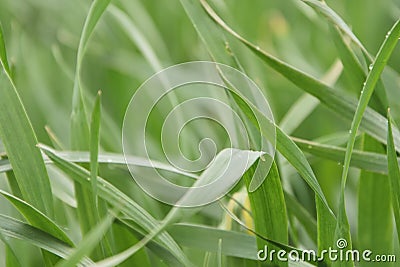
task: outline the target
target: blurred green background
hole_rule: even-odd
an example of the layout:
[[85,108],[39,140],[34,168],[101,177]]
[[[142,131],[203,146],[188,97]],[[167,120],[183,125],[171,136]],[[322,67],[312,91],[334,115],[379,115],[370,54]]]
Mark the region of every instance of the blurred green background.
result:
[[[87,49],[82,69],[82,78],[86,102],[91,108],[97,91],[103,90],[103,110],[101,144],[104,151],[121,152],[121,130],[124,113],[132,94],[146,79],[160,69],[179,63],[196,60],[210,60],[209,56],[180,2],[175,0],[168,1],[152,0],[139,1],[120,0],[111,2],[129,17],[131,33],[127,32],[122,26],[117,13],[107,10],[97,26]],[[77,47],[85,18],[91,2],[87,0],[1,0],[0,5],[0,20],[3,27],[8,54],[14,80],[40,142],[51,145],[45,126],[49,127],[68,149],[73,82]],[[325,75],[339,57],[329,33],[328,23],[310,8],[298,0],[253,0],[249,1],[231,0],[210,1],[232,28],[273,55],[320,79]],[[400,15],[400,0],[332,0],[327,2],[349,25],[371,54],[375,55],[387,32]],[[271,106],[276,122],[280,122],[291,106],[304,93],[264,64],[250,52],[233,40],[231,45],[247,73],[264,91]],[[348,131],[351,125],[322,106],[318,106],[291,135],[310,140],[329,135]],[[310,162],[331,205],[336,211],[342,167],[336,162],[312,158]],[[396,47],[389,63],[394,79],[387,79],[388,97],[395,121],[400,124],[400,80],[398,75],[400,70],[400,48]],[[296,179],[297,173],[288,168],[287,175],[282,179],[292,181],[297,199],[314,214],[314,194],[301,179]],[[349,180],[348,209],[350,224],[355,228],[357,216],[357,194],[358,170],[353,169]],[[346,73],[340,76],[334,87],[350,92],[357,97],[361,88],[352,88]],[[1,208],[4,213],[15,214],[9,205],[1,199]],[[113,182],[125,183],[126,171]],[[0,179],[1,188],[6,188],[5,179]],[[153,212],[156,217],[161,218],[164,212]],[[104,176],[114,170],[104,168]]]

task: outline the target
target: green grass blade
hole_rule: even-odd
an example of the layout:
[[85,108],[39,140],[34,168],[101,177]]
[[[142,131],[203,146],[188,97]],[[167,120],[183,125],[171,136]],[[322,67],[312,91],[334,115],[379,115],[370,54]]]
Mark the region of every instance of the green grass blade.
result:
[[[202,225],[198,225],[182,223],[179,223],[168,226],[168,230],[178,243],[185,247],[199,249],[214,253],[218,252],[218,240],[222,238],[223,245],[221,251],[223,255],[248,259],[257,260],[257,250],[256,237],[254,236],[239,232],[223,230]],[[241,243],[241,246],[236,245]]]
[[[19,95],[5,67],[4,58],[1,58],[0,83],[0,137],[3,143],[14,172],[18,185],[25,200],[50,217],[54,215],[52,193],[48,176],[40,151],[36,146],[37,140],[31,124]],[[5,46],[1,41],[0,46]]]
[[97,210],[97,186],[98,164],[98,158],[100,138],[100,129],[101,107],[101,91],[99,91],[95,101],[95,104],[93,110],[91,119],[90,136],[90,164],[91,176],[90,176],[92,188],[91,189],[93,194],[93,198],[95,201],[95,206]]
[[[62,241],[43,231],[30,225],[24,223],[20,221],[10,217],[0,214],[0,233],[7,237],[19,239],[30,243],[35,246],[45,250],[54,254],[62,258],[67,258],[72,251],[72,247]],[[84,257],[83,264],[78,266],[88,266],[94,263],[89,259]]]
[[[228,64],[236,64],[230,50],[225,49],[224,43],[221,39],[221,34],[212,22],[205,11],[201,7],[200,3],[194,1],[182,0],[181,2],[193,24],[206,45],[211,56],[214,60]],[[277,148],[299,172],[305,180],[316,193],[317,195],[326,206],[329,211],[330,209],[315,176],[311,168],[300,149],[295,145],[285,133],[278,128],[276,130],[276,142]],[[253,114],[247,114],[245,111],[249,109],[239,101],[234,100],[244,114],[252,121],[253,117]],[[262,118],[264,120],[268,120],[255,106],[247,103],[251,105],[251,109],[257,112],[258,118]],[[268,125],[270,122],[263,121],[263,125]],[[207,4],[202,1],[203,6]],[[268,135],[264,137],[268,139]]]
[[314,241],[316,245],[318,243],[317,238],[317,223],[315,219],[304,206],[300,204],[298,200],[293,196],[290,194],[286,192],[284,192],[284,196],[288,213],[294,215],[300,223],[302,225],[312,241]]
[[[230,28],[215,12],[204,0],[200,0],[203,6],[211,18],[225,30],[241,42],[264,61],[268,65],[281,74],[301,89],[317,98],[325,105],[334,112],[338,114],[343,118],[351,121],[357,108],[357,100],[352,97],[345,92],[333,89],[310,76],[267,53],[241,36]],[[359,128],[364,131],[382,143],[386,143],[387,129],[387,119],[372,109],[367,107],[364,113],[364,117]],[[394,135],[396,150],[400,152],[400,133],[398,129],[394,128],[393,136]]]
[[[287,134],[290,135],[315,109],[319,105],[320,101],[316,98],[308,94],[303,94],[290,108],[279,123],[280,128]],[[335,83],[343,71],[343,67],[340,61],[335,61],[331,67],[321,80],[324,81],[329,85],[331,85]]]
[[400,175],[399,164],[397,160],[397,156],[394,147],[394,143],[392,129],[392,119],[389,110],[388,115],[388,143],[387,150],[388,164],[389,174],[390,186],[392,206],[396,224],[398,237],[398,242],[400,242]]
[[353,92],[357,93],[361,90],[362,84],[365,80],[366,76],[366,73],[363,68],[352,49],[339,30],[335,27],[330,27],[330,32],[335,45],[339,55],[345,71],[345,76],[346,73],[352,87],[350,90]]
[[[288,230],[286,208],[282,187],[278,170],[276,164],[273,164],[269,173],[263,184],[254,192],[249,192],[248,195],[251,205],[252,213],[254,220],[255,231],[259,234],[281,243],[288,244]],[[248,186],[254,173],[254,168],[250,168],[244,177],[247,185]],[[263,249],[268,243],[258,237],[257,244],[259,249]],[[280,266],[288,266],[287,262],[283,262],[276,259],[271,263]],[[280,249],[270,245],[269,249]]]
[[303,178],[309,185],[331,214],[333,217],[333,213],[330,209],[325,197],[312,169],[310,165],[306,159],[303,153],[297,145],[277,126],[277,149],[299,173]]
[[[130,218],[148,232],[151,232],[159,227],[160,223],[153,218],[150,214],[130,198],[108,182],[97,176],[98,184],[98,196],[100,197],[112,205],[117,207],[121,207],[121,212]],[[91,174],[87,170],[56,155],[52,149],[41,145],[41,148],[47,156],[49,156],[59,168],[65,172],[72,178],[87,188],[91,186],[89,178]],[[169,249],[176,258],[182,262],[187,262],[186,257],[179,247],[167,232],[162,232],[157,237],[164,246]]]
[[[371,250],[375,254],[387,254],[393,252],[393,220],[391,212],[390,199],[390,194],[388,194],[390,187],[388,178],[386,175],[376,174],[364,171],[361,171],[358,194],[358,246],[361,251],[366,250]],[[364,150],[380,152],[384,151],[383,145],[374,140],[370,136],[365,136],[364,143]],[[362,266],[374,266],[375,263],[371,262],[364,262]]]
[[57,264],[56,267],[73,267],[77,265],[82,259],[85,255],[89,255],[93,249],[97,246],[103,237],[105,232],[110,228],[113,222],[114,218],[113,214],[108,214],[110,215],[104,217],[83,239],[65,261],[62,261]]
[[135,25],[131,19],[120,9],[114,6],[110,6],[110,12],[113,16],[118,22],[121,26],[121,27],[126,33],[130,39],[138,48],[143,55],[151,66],[155,72],[161,71],[162,67],[161,63],[152,47],[152,46],[149,42],[145,37]]
[[[377,173],[384,174],[388,174],[388,169],[387,158],[385,154],[380,154],[380,153],[357,150],[353,150],[353,153],[351,159],[350,166],[358,168],[364,170]],[[292,140],[298,145],[301,150],[317,157],[328,159],[333,161],[338,162],[339,166],[343,164],[343,160],[345,156],[346,150],[345,148],[329,145],[318,143],[311,141],[301,139],[292,137]],[[400,162],[400,158],[396,159]]]
[[[117,265],[121,263],[144,247],[170,224],[181,218],[185,211],[180,207],[191,207],[198,206],[200,202],[204,204],[209,203],[221,197],[235,185],[244,174],[254,163],[258,159],[264,154],[264,153],[247,150],[232,149],[225,149],[218,153],[210,166],[205,170],[192,186],[184,194],[178,201],[176,205],[170,211],[158,227],[154,229],[146,236],[133,246],[118,254],[101,261],[95,265],[99,267],[109,267]],[[190,261],[182,262],[187,265],[191,265]],[[208,192],[206,197],[204,191]]]
[[6,257],[5,261],[6,267],[20,267],[22,266],[19,260],[15,251],[9,241],[9,240],[4,237],[3,234],[0,233],[0,240],[4,243],[5,247],[5,257]]
[[[0,156],[0,157],[2,160],[0,162],[0,173],[4,171],[5,172],[6,172],[7,181],[9,185],[11,191],[13,195],[19,198],[23,198],[22,194],[15,176],[12,170],[12,168],[8,160],[6,155],[2,156]],[[9,167],[8,169],[6,168]]]
[[9,64],[8,62],[6,49],[5,44],[4,36],[1,22],[0,25],[0,60],[3,64],[5,72],[8,73],[9,76],[11,76],[11,74]]
[[[94,0],[91,5],[83,27],[79,42],[77,54],[73,92],[71,122],[71,146],[73,150],[86,150],[90,147],[89,128],[88,121],[84,101],[80,75],[83,58],[89,39],[92,34],[97,23],[109,4],[111,0]],[[92,205],[95,201],[92,196],[92,192],[89,190],[81,188],[80,184],[76,184],[75,188],[78,207],[78,211],[82,232],[85,233],[89,231],[97,222],[97,212]],[[100,254],[97,251],[96,254]]]
[[64,231],[54,222],[44,214],[28,203],[0,189],[0,194],[4,197],[15,206],[22,215],[34,226],[50,234],[71,246],[75,245],[74,244]]
[[216,266],[221,267],[222,267],[222,258],[223,260],[222,253],[222,241],[221,237],[218,241],[218,246],[217,257],[218,265]]
[[[274,246],[287,252],[294,251],[298,251],[299,255],[303,252],[302,250],[289,245],[284,244],[271,239],[262,235],[250,228],[243,222],[233,213],[230,211],[228,207],[222,203],[220,203],[221,206],[230,217],[238,224],[249,232],[255,235],[256,237],[261,239],[273,246]],[[308,263],[304,262],[305,266],[314,266],[312,265],[308,265]],[[288,266],[291,266],[290,262]],[[301,265],[299,266],[304,266],[302,265]]]
[[[347,218],[345,204],[345,197],[344,195],[348,172],[349,170],[351,157],[354,147],[357,132],[371,96],[374,90],[376,84],[400,36],[400,21],[397,21],[389,33],[381,47],[374,62],[373,66],[367,77],[366,81],[363,87],[358,105],[351,126],[349,139],[347,144],[342,175],[340,199],[338,221],[336,231],[336,238],[345,238],[350,245],[345,249],[351,249],[350,235],[350,231]],[[334,265],[341,266],[353,266],[353,263],[349,262],[345,263],[334,263]]]
[[[94,0],[91,5],[83,27],[80,39],[77,53],[75,73],[73,96],[73,110],[71,118],[72,122],[71,128],[71,132],[72,136],[71,145],[81,149],[87,147],[88,142],[84,143],[86,137],[88,139],[88,132],[89,132],[87,119],[84,105],[82,89],[80,83],[80,74],[83,57],[90,37],[97,23],[109,4],[111,0]],[[76,141],[73,137],[77,137]]]
[[[361,63],[353,50],[345,39],[348,35],[343,35],[341,31],[335,25],[329,28],[334,42],[337,49],[342,62],[345,68],[345,73],[350,82],[351,89],[350,90],[358,95],[366,78],[368,71],[363,68]],[[380,113],[384,112],[386,106],[388,102],[385,90],[381,81],[379,81],[376,87],[375,92],[371,99],[372,104],[376,104],[377,109]],[[367,65],[371,63],[371,59],[368,59]]]
[[[197,179],[198,175],[191,173],[185,172],[181,170],[167,164],[153,160],[151,162],[147,159],[139,157],[133,156],[129,156],[125,159],[124,155],[115,153],[101,153],[98,158],[98,162],[104,164],[109,164],[113,165],[126,166],[126,164],[144,167],[154,168],[182,175],[189,177],[193,179]],[[79,163],[90,163],[90,152],[74,151],[60,151],[52,150],[56,155],[65,159],[72,162]],[[4,160],[0,160],[0,173],[5,172],[12,170],[12,167],[7,159],[2,159]],[[50,164],[53,162],[50,160],[45,158],[45,164]]]
[[355,35],[350,28],[337,13],[332,10],[326,3],[322,1],[312,0],[300,0],[302,1],[323,15],[329,20],[333,23],[342,31],[351,38],[352,41],[364,52],[367,57],[372,60],[372,57],[363,45]]
[[[301,0],[304,2],[328,19],[335,27],[331,32],[332,32],[336,47],[337,47],[343,63],[349,69],[349,78],[355,82],[357,86],[361,86],[362,82],[365,80],[366,74],[357,58],[351,48],[345,42],[341,32],[342,32],[352,40],[364,53],[367,57],[367,64],[371,64],[373,57],[369,54],[367,50],[351,30],[349,26],[345,23],[341,17],[337,14],[324,2],[313,0]],[[377,99],[373,99],[378,105],[380,113],[385,112],[388,102],[386,92],[381,81],[379,81],[375,92],[377,96]]]

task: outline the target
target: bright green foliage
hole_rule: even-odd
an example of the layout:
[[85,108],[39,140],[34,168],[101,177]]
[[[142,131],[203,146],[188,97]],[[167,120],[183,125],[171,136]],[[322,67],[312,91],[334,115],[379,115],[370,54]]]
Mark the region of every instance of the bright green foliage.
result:
[[[278,259],[277,252],[303,254],[309,248],[319,255],[327,248],[337,249],[339,239],[345,239],[344,254],[351,249],[372,250],[372,255],[397,255],[397,262],[381,262],[380,266],[396,267],[400,259],[400,87],[400,51],[397,44],[400,37],[400,6],[397,0],[376,1],[372,0],[295,0],[291,1],[189,0],[170,1],[148,0],[100,0],[86,1],[2,0],[0,8],[0,266],[12,267],[61,266],[214,266],[378,266],[376,262],[331,260],[326,256],[321,260],[307,259],[300,261]],[[152,75],[172,65],[189,61],[213,61],[233,67],[248,76],[260,89],[262,94],[244,99],[238,92],[251,93],[246,84],[236,85],[225,69],[216,69],[226,88],[211,89],[212,85],[195,85],[196,91],[184,91],[186,84],[162,96],[150,114],[134,114],[149,121],[144,130],[146,140],[131,140],[135,146],[144,141],[150,158],[134,155],[124,156],[125,110],[139,86]],[[203,114],[214,115],[233,126],[228,130],[221,124],[208,118],[196,118],[181,125],[186,114],[176,114],[179,137],[163,132],[167,115],[186,101],[198,97],[222,99],[233,114],[222,113],[218,106],[204,107]],[[161,195],[176,198],[181,189],[167,190],[159,184],[160,174],[170,182],[190,188],[177,198],[177,206],[171,206],[153,198],[131,177],[130,167],[148,179]],[[192,162],[210,156],[202,170],[191,171],[173,160],[178,157]],[[169,157],[165,141],[177,141],[180,154]],[[272,259],[259,262],[260,249],[276,250]],[[267,116],[259,101],[262,95],[268,100],[273,118]],[[186,207],[215,195],[214,202],[194,207]],[[275,156],[261,150],[270,141],[276,150]],[[260,176],[256,166],[271,170]],[[169,77],[162,81],[163,86],[169,84]],[[223,177],[228,183],[214,182]],[[207,188],[207,194],[194,188]]]

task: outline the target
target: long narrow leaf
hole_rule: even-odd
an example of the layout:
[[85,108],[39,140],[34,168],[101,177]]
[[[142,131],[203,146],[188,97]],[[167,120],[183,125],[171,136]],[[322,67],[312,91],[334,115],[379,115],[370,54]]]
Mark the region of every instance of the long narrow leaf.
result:
[[389,173],[390,187],[392,204],[393,212],[395,218],[397,230],[398,238],[398,242],[400,242],[400,175],[399,164],[397,160],[396,152],[394,148],[394,143],[392,129],[392,120],[389,111],[388,113],[388,144],[387,149],[388,165]]
[[[41,230],[10,217],[0,214],[0,233],[7,237],[19,239],[25,241],[54,254],[62,258],[67,258],[72,251],[71,247],[65,243],[49,234]],[[78,266],[89,266],[94,263],[88,258],[84,258],[83,263]]]
[[40,151],[36,146],[38,142],[35,134],[22,102],[15,86],[10,76],[6,61],[5,45],[2,39],[3,34],[0,32],[0,47],[2,47],[0,62],[1,63],[0,76],[0,137],[3,142],[15,175],[18,185],[25,200],[50,217],[54,215],[52,193],[48,176]]
[[84,238],[69,256],[68,259],[57,264],[57,267],[73,267],[77,264],[83,259],[85,255],[89,255],[92,250],[97,246],[104,234],[110,227],[114,219],[114,215],[110,214],[102,219]]
[[[148,232],[152,232],[154,229],[158,228],[160,224],[145,210],[130,198],[115,187],[100,177],[97,177],[98,183],[98,195],[103,199],[112,205],[117,207],[121,207],[121,212],[125,214]],[[91,174],[87,170],[56,155],[52,149],[41,145],[41,149],[50,157],[59,168],[68,174],[76,181],[87,188],[91,186],[89,178]],[[167,232],[163,232],[158,235],[158,238],[163,245],[170,250],[173,255],[179,260],[184,263],[188,261],[179,247]]]
[[[320,100],[322,104],[326,105],[330,109],[345,119],[352,120],[357,107],[357,100],[345,92],[333,89],[312,77],[282,61],[262,50],[260,47],[253,44],[241,36],[229,27],[215,12],[207,3],[205,0],[200,0],[203,6],[212,19],[225,30],[240,41],[272,68],[281,74],[301,89],[314,96]],[[372,109],[367,107],[365,111],[363,119],[359,128],[364,131],[381,142],[386,144],[387,128],[387,119]],[[395,127],[393,131],[394,139],[396,140],[395,145],[397,151],[400,151],[400,131]]]
[[71,240],[63,230],[54,222],[49,218],[34,207],[28,203],[0,189],[0,194],[4,197],[15,206],[22,215],[34,226],[50,234],[71,246],[73,246],[73,242]]

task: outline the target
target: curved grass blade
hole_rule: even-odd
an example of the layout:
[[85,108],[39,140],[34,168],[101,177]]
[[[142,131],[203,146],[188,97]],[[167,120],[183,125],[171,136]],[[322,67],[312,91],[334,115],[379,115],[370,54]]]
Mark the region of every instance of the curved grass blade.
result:
[[28,203],[0,189],[0,194],[13,204],[17,209],[33,226],[38,228],[42,230],[59,239],[72,247],[74,245],[70,238],[67,235],[58,225],[49,218],[34,207]]
[[[100,197],[115,207],[120,207],[122,213],[130,218],[148,232],[151,232],[159,227],[160,223],[153,218],[150,214],[130,198],[115,187],[100,177],[97,177],[98,183],[98,196]],[[90,179],[90,173],[85,169],[58,156],[52,149],[40,144],[40,147],[44,152],[59,168],[65,172],[72,178],[86,188],[91,186]],[[168,233],[162,232],[157,237],[161,244],[171,251],[171,252],[177,259],[183,263],[187,263],[188,261],[185,255]]]
[[392,129],[392,119],[390,113],[390,109],[388,112],[388,144],[387,149],[388,165],[389,173],[390,187],[392,204],[393,212],[395,219],[398,237],[398,242],[400,242],[400,177],[399,162],[397,161],[397,157],[396,152],[394,148],[394,143]]
[[22,195],[25,200],[50,217],[54,215],[52,193],[48,176],[40,151],[36,146],[37,139],[20,97],[7,69],[6,56],[3,40],[0,40],[0,47],[3,47],[0,61],[1,65],[0,76],[0,137],[3,142],[5,148],[10,162],[13,167],[14,174]]
[[[319,105],[320,101],[314,97],[310,95],[305,93],[294,103],[286,113],[280,122],[279,126],[286,134],[290,135],[315,109]],[[337,60],[331,67],[321,80],[325,82],[329,85],[333,85],[337,80],[340,76],[343,70],[343,66],[340,61]]]
[[[351,126],[349,139],[347,144],[342,176],[338,220],[335,237],[339,238],[345,238],[350,245],[345,249],[351,249],[351,239],[348,221],[347,218],[345,204],[345,197],[344,193],[352,154],[358,129],[360,125],[362,118],[374,89],[377,82],[400,36],[400,19],[394,25],[382,45],[377,55],[372,68],[368,75],[362,91],[359,102]],[[345,263],[334,263],[334,265],[342,266],[353,266],[353,263],[349,262]]]
[[[184,195],[178,201],[176,205],[169,212],[157,228],[154,229],[146,236],[133,246],[118,254],[96,263],[96,266],[101,267],[109,267],[117,265],[121,263],[134,254],[146,245],[169,225],[179,219],[186,212],[180,207],[193,207],[202,199],[211,195],[211,199],[215,199],[219,196],[222,197],[242,176],[254,163],[258,159],[263,155],[263,153],[254,151],[235,149],[231,148],[229,149],[225,149],[218,153],[212,163],[201,175],[196,181],[191,188],[188,188]],[[200,191],[197,189],[208,185],[213,184],[213,189],[209,189],[206,197],[204,194],[204,190]],[[183,263],[187,266],[192,266],[191,262],[187,261]]]
[[[252,213],[254,220],[255,231],[260,234],[281,243],[288,244],[288,230],[286,208],[282,187],[278,170],[276,164],[274,163],[264,182],[256,191],[247,193],[250,201]],[[245,181],[248,186],[255,172],[254,168],[250,168],[244,176]],[[262,239],[258,238],[257,240],[258,248],[261,249],[268,244]],[[272,263],[278,266],[288,266],[287,262],[283,262],[275,259]],[[272,246],[268,249],[279,249],[278,247]]]
[[[221,34],[212,22],[206,15],[208,14],[202,9],[200,4],[196,1],[181,0],[181,2],[189,16],[193,24],[207,47],[212,58],[220,62],[235,64],[234,57],[232,57],[231,51],[224,48],[221,38]],[[328,205],[312,170],[301,151],[297,147],[278,127],[276,130],[277,148],[281,153],[285,155],[294,167],[298,170],[301,175],[321,199],[322,202],[325,203],[327,208],[329,209]],[[235,102],[246,116],[252,121],[253,114],[247,113],[248,108],[241,102],[234,98]],[[251,109],[256,111],[261,119],[264,115],[252,104]],[[204,5],[208,5],[204,1],[200,1]],[[269,120],[266,117],[265,120]],[[263,125],[267,125],[267,121],[266,123]]]
[[307,233],[312,241],[314,241],[316,245],[318,243],[317,238],[317,223],[315,219],[304,206],[299,203],[299,202],[295,197],[288,193],[284,191],[284,196],[286,204],[287,209],[289,214],[293,214],[304,228]]
[[[218,252],[218,240],[222,239],[223,244],[221,251],[223,255],[248,259],[257,260],[257,250],[256,237],[254,236],[239,232],[223,230],[207,226],[182,223],[178,223],[168,226],[168,230],[178,243],[185,247],[199,249],[214,253]],[[238,244],[242,244],[239,247]]]
[[109,4],[111,0],[94,0],[91,5],[82,30],[77,53],[75,73],[73,93],[73,97],[71,121],[71,144],[73,149],[87,149],[88,145],[89,129],[83,98],[83,94],[81,86],[80,74],[83,57],[90,37],[97,23]]
[[[302,250],[289,245],[284,244],[268,238],[260,234],[256,231],[250,228],[243,222],[233,213],[224,204],[220,202],[221,207],[222,207],[227,214],[237,223],[245,229],[250,233],[254,234],[256,237],[263,240],[271,245],[276,247],[287,252],[293,251],[297,251],[298,252],[300,256],[303,252]],[[300,266],[315,266],[305,262],[299,262]],[[293,266],[290,262],[288,266]]]
[[[109,164],[126,166],[126,164],[134,165],[144,167],[154,168],[171,172],[189,177],[193,179],[197,179],[198,175],[191,173],[185,172],[181,170],[175,168],[167,164],[153,160],[149,160],[144,158],[133,156],[129,156],[125,159],[124,155],[115,153],[101,153],[98,158],[98,162],[104,164]],[[65,160],[77,163],[90,163],[90,152],[70,151],[60,151],[52,150],[58,156],[65,159]],[[0,173],[12,170],[12,166],[10,164],[8,160],[4,159],[0,161]],[[53,162],[49,159],[45,158],[45,164],[50,164]]]
[[[67,258],[72,251],[72,248],[68,244],[41,230],[32,226],[10,217],[0,214],[0,233],[7,237],[19,239],[30,243],[35,246],[45,250],[54,254],[62,258]],[[84,258],[81,265],[80,263],[78,266],[90,266],[94,263],[90,259]]]
[[[211,18],[225,30],[244,44],[252,51],[273,68],[302,89],[316,97],[323,103],[329,106],[337,112],[339,104],[341,106],[338,111],[348,111],[343,113],[349,118],[353,118],[351,110],[356,106],[355,100],[354,102],[343,101],[343,96],[326,85],[320,82],[274,57],[262,51],[259,47],[254,45],[229,28],[225,23],[212,9],[205,0],[200,0],[201,4]],[[319,250],[326,249],[330,246],[333,234],[332,229],[337,222],[326,200],[311,168],[305,157],[301,151],[278,126],[276,130],[277,146],[278,150],[299,172],[306,182],[311,186],[318,197],[316,198],[318,214],[318,226]],[[381,116],[375,112],[370,111],[375,116]],[[375,126],[372,131],[377,131]],[[371,123],[377,123],[373,119]]]
[[0,60],[3,64],[5,72],[11,77],[11,74],[9,64],[8,62],[6,49],[5,44],[4,36],[1,22],[0,25]]
[[[384,174],[388,174],[388,167],[387,158],[385,154],[380,154],[380,153],[357,150],[353,150],[353,153],[351,159],[350,166],[358,168],[364,170],[377,173]],[[338,164],[342,164],[345,156],[346,150],[345,148],[329,145],[314,142],[293,137],[291,139],[298,145],[300,149],[317,157],[328,159],[338,162]],[[400,158],[397,158],[398,162],[400,162]]]
[[367,50],[355,35],[349,27],[338,14],[331,9],[324,1],[310,0],[300,0],[305,3],[323,15],[334,24],[342,31],[351,38],[351,39],[364,53],[372,62],[372,57]]
[[[363,52],[367,58],[367,64],[371,64],[374,59],[371,55],[351,30],[349,26],[345,23],[341,17],[337,14],[324,2],[313,0],[301,0],[305,3],[321,14],[329,20],[336,28],[332,30],[334,39],[337,41],[335,42],[344,64],[351,69],[350,79],[356,81],[360,79],[364,78],[361,82],[356,85],[360,86],[365,79],[366,75],[362,68],[360,63],[350,47],[344,43],[343,37],[341,33],[343,32],[346,36],[350,37],[350,40],[358,46]],[[381,81],[378,81],[375,92],[377,99],[373,99],[377,104],[380,112],[383,113],[388,104],[386,92]]]
[[[207,16],[206,12],[201,7],[200,3],[194,1],[182,0],[181,2],[184,7],[197,31],[207,47],[212,58],[220,62],[231,63],[237,65],[231,53],[230,49],[223,49],[221,35],[212,22]],[[314,191],[322,203],[321,208],[325,208],[327,210],[326,214],[330,218],[330,222],[335,221],[333,213],[330,208],[311,168],[305,157],[301,151],[290,139],[283,131],[278,128],[276,130],[277,146],[277,150],[283,154],[288,160],[299,172],[302,177],[310,186]],[[235,100],[241,110],[251,120],[253,118],[253,114],[246,114],[247,108],[246,106],[240,106],[241,102]],[[201,1],[201,3],[210,15],[211,10],[205,1]],[[258,111],[260,118],[263,118],[262,113]],[[257,112],[257,108],[253,106],[251,108]],[[268,125],[266,121],[263,125]],[[215,20],[212,14],[211,17]],[[266,117],[265,120],[269,120]]]
[[[312,77],[267,53],[241,36],[230,28],[215,12],[207,3],[205,0],[200,0],[201,3],[208,14],[215,22],[246,46],[267,64],[285,77],[301,89],[314,96],[319,99],[321,103],[325,105],[334,112],[339,114],[343,119],[352,120],[357,107],[357,100],[343,91],[335,90]],[[387,128],[387,119],[372,109],[367,107],[364,113],[364,117],[359,128],[364,131],[379,141],[386,144]],[[394,139],[396,140],[395,145],[397,151],[400,151],[400,132],[396,127],[393,130]]]
[[73,251],[65,261],[62,261],[57,264],[56,267],[73,267],[77,265],[81,261],[85,255],[89,255],[94,248],[98,245],[102,238],[104,234],[111,226],[115,217],[110,213],[109,215],[104,217],[83,239]]
[[5,258],[5,263],[7,267],[22,267],[22,266],[15,252],[15,251],[9,241],[0,233],[0,240],[4,243],[5,247],[5,254],[6,260]]
[[[79,42],[76,60],[75,76],[74,81],[72,105],[71,124],[71,146],[73,150],[88,150],[90,142],[89,137],[89,129],[88,120],[86,112],[80,75],[83,58],[89,39],[97,23],[109,4],[111,0],[94,0],[91,5],[83,27]],[[78,206],[77,210],[82,232],[87,233],[96,224],[98,217],[97,212],[92,205],[96,202],[94,201],[91,190],[83,189],[79,183],[75,183],[75,189]],[[101,254],[96,249],[95,253],[97,257]]]
[[313,172],[311,167],[299,147],[277,126],[277,148],[280,153],[284,156],[299,173],[314,191],[323,204],[334,219],[333,213],[330,209],[325,197],[315,176]]

